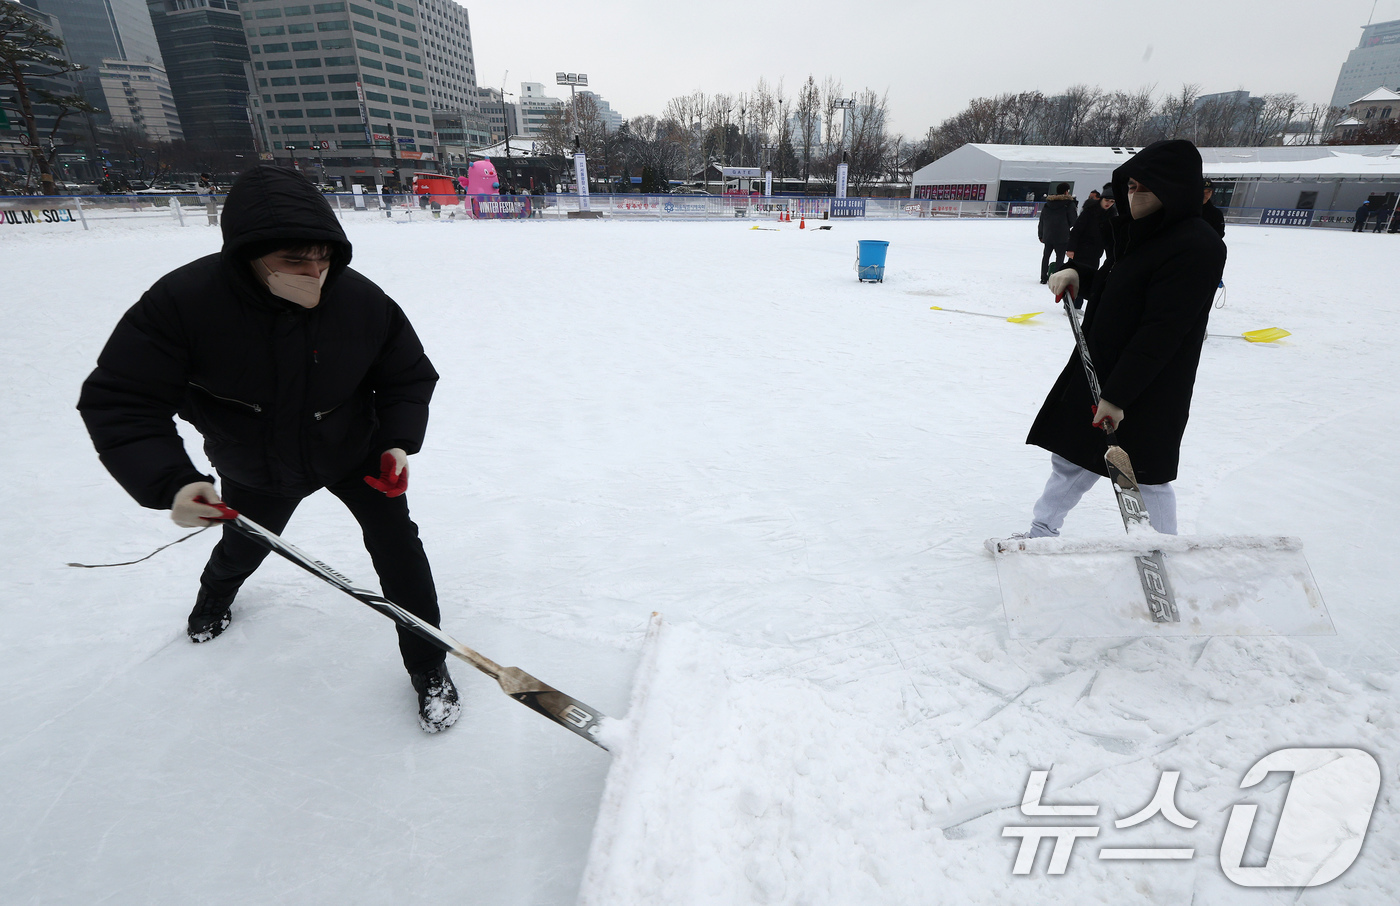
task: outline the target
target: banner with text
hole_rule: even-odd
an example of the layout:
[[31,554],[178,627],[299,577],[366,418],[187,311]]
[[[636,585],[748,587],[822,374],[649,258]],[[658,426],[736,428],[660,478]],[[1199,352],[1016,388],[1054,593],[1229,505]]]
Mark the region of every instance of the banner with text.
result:
[[1282,209],[1266,208],[1261,212],[1260,225],[1273,225],[1306,227],[1311,225],[1314,212],[1310,210]]
[[475,195],[470,198],[471,213],[474,218],[485,219],[528,218],[532,209],[532,200],[530,196],[507,196]]
[[850,198],[838,197],[831,200],[830,218],[862,218],[866,216],[866,198]]
[[576,189],[579,199],[579,207],[581,211],[589,211],[587,170],[586,163],[586,156],[582,151],[574,154]]
[[956,184],[922,185],[915,187],[914,198],[944,201],[984,201],[986,197],[987,184]]

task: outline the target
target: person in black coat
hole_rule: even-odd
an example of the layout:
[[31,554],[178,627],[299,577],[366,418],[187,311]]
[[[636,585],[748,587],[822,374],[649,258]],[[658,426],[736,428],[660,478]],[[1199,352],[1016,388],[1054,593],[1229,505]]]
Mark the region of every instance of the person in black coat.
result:
[[1038,238],[1044,244],[1039,281],[1043,284],[1047,282],[1049,272],[1049,260],[1051,253],[1055,253],[1057,269],[1062,266],[1071,230],[1077,219],[1078,214],[1074,197],[1069,193],[1069,183],[1058,183],[1055,194],[1048,197],[1041,211],[1038,224]]
[[1372,204],[1369,198],[1358,207],[1355,213],[1355,220],[1352,232],[1364,232],[1367,220],[1372,210]]
[[[349,268],[353,249],[323,195],[297,171],[263,164],[240,176],[227,195],[222,221],[223,251],[194,261],[162,277],[121,318],[83,386],[78,406],[102,463],[140,505],[169,510],[180,526],[209,526],[221,520],[220,502],[280,534],[301,500],[324,486],[340,499],[357,519],[386,597],[435,626],[440,616],[431,569],[406,503],[407,457],[422,446],[437,374],[402,309],[369,279]],[[240,587],[270,551],[226,525],[203,572],[187,631],[193,642],[208,642],[229,626],[233,601]],[[399,650],[420,699],[420,724],[431,733],[455,722],[459,705],[441,650],[400,627]],[[220,480],[223,497],[189,459],[173,420],[175,414],[191,423],[204,438],[204,449]]]
[[1080,276],[1080,287],[1075,299],[1075,308],[1080,308],[1093,289],[1095,277],[1106,248],[1111,248],[1115,200],[1112,187],[1110,183],[1104,187],[1102,193],[1095,191],[1089,194],[1099,199],[1091,205],[1086,204],[1071,232],[1066,254],[1067,258],[1077,263],[1077,271]]
[[[1078,350],[1073,351],[1032,425],[1027,442],[1051,451],[1052,474],[1034,511],[1030,537],[1057,535],[1068,512],[1105,471],[1106,428],[1113,428],[1131,459],[1154,528],[1167,534],[1176,532],[1175,496],[1170,484],[1177,476],[1181,441],[1188,419],[1196,373],[1214,295],[1227,257],[1224,242],[1201,217],[1202,158],[1194,145],[1181,139],[1150,144],[1113,172],[1115,197],[1129,200],[1123,226],[1117,231],[1115,260],[1083,322],[1088,348],[1101,383],[1099,403],[1094,408]],[[1076,291],[1080,278],[1077,260],[1053,276],[1049,286],[1057,295]]]
[[1208,178],[1203,178],[1203,194],[1202,219],[1215,230],[1223,240],[1225,233],[1225,221],[1223,213],[1212,202],[1214,190],[1212,181]]

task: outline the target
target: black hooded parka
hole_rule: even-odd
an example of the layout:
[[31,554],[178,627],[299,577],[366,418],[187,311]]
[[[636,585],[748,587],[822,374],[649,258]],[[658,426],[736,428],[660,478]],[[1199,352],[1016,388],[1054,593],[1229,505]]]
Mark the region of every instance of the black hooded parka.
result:
[[[247,488],[282,497],[301,497],[345,477],[393,446],[415,454],[423,442],[431,396],[438,377],[402,309],[375,284],[348,267],[353,249],[325,198],[299,172],[263,164],[242,175],[229,193],[222,217],[223,249],[162,276],[120,320],[82,389],[78,406],[103,464],[143,507],[169,508],[177,491],[188,483],[210,479],[193,467],[172,419],[178,413],[204,436],[206,455],[221,476]],[[333,254],[318,306],[308,309],[274,296],[252,272],[248,258],[271,251],[279,239],[328,244]]]
[[[1201,217],[1202,160],[1196,148],[1186,140],[1168,140],[1149,145],[1113,172],[1115,197],[1127,200],[1129,177],[1160,197],[1164,208],[1115,232],[1117,246],[1112,269],[1100,274],[1103,290],[1090,306],[1083,323],[1090,354],[1100,381],[1102,398],[1122,408],[1126,414],[1116,437],[1131,457],[1139,483],[1162,484],[1176,479],[1181,441],[1187,423],[1198,363],[1213,299],[1223,273],[1227,250],[1222,240]],[[1049,450],[1085,469],[1105,476],[1106,434],[1092,425],[1092,398],[1077,349],[1072,353],[1033,424],[1027,442]]]
[[1057,249],[1063,250],[1069,241],[1071,231],[1079,216],[1074,197],[1069,194],[1056,194],[1048,197],[1041,211],[1038,223],[1038,237],[1041,242]]

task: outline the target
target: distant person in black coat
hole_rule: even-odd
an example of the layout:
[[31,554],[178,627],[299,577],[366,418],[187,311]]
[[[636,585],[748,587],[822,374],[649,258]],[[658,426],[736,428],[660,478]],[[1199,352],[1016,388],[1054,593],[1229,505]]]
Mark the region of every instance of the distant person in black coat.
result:
[[[159,279],[120,320],[83,387],[78,407],[103,464],[140,505],[170,511],[175,523],[189,527],[217,525],[226,514],[213,505],[223,503],[279,534],[302,499],[325,487],[343,502],[358,522],[386,598],[437,627],[439,611],[431,569],[406,503],[407,457],[422,446],[437,375],[403,310],[378,286],[349,267],[353,250],[326,198],[298,172],[262,164],[240,176],[227,195],[222,219],[223,251],[193,261]],[[187,630],[191,642],[209,642],[230,626],[233,598],[270,551],[226,525],[206,564]],[[460,710],[442,650],[400,627],[399,652],[419,697],[420,725],[430,733],[452,726]],[[222,493],[190,461],[174,422],[176,414],[204,435],[204,451],[218,474]]]
[[1355,213],[1355,220],[1352,232],[1364,232],[1367,221],[1372,210],[1372,204],[1369,198],[1358,207]]
[[1046,283],[1049,275],[1049,258],[1053,251],[1056,258],[1056,269],[1062,266],[1071,231],[1077,220],[1078,215],[1074,197],[1069,194],[1070,184],[1061,182],[1057,185],[1055,194],[1048,197],[1041,211],[1038,226],[1038,238],[1043,244],[1043,253],[1040,274],[1040,283]]
[[1375,217],[1373,231],[1375,233],[1381,233],[1393,212],[1394,208],[1387,208],[1382,204]]
[[1080,308],[1092,291],[1099,268],[1099,263],[1107,248],[1112,247],[1114,208],[1115,203],[1112,184],[1104,186],[1103,192],[1091,191],[1091,198],[1097,198],[1096,202],[1086,204],[1072,230],[1066,253],[1067,259],[1074,263],[1081,278],[1080,288],[1075,300],[1075,308]]
[[1203,178],[1203,192],[1202,219],[1216,231],[1223,240],[1225,233],[1225,221],[1223,213],[1212,202],[1214,190],[1212,181],[1208,178]]
[[[1129,454],[1154,528],[1163,533],[1176,533],[1175,478],[1207,322],[1226,259],[1225,243],[1201,218],[1202,159],[1194,144],[1172,139],[1147,146],[1113,172],[1115,196],[1129,199],[1123,227],[1116,231],[1117,255],[1097,299],[1089,306],[1082,327],[1101,385],[1099,403],[1091,409],[1090,391],[1078,350],[1073,351],[1033,424],[1027,442],[1051,451],[1052,474],[1035,508],[1029,537],[1057,536],[1067,513],[1107,470],[1103,458],[1108,444],[1102,429],[1116,429],[1119,442]],[[1078,291],[1080,265],[1075,260],[1048,281],[1055,295]]]

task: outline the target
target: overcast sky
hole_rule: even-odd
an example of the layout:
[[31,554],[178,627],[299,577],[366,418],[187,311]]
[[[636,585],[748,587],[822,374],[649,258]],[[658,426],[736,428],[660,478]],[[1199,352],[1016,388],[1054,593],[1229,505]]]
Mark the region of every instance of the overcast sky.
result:
[[[802,2],[727,0],[681,3],[604,0],[509,2],[502,0],[460,0],[469,10],[479,84],[518,93],[522,80],[553,85],[555,71],[587,72],[591,86],[624,117],[661,113],[669,98],[699,89],[712,93],[749,91],[760,77],[783,82],[788,94],[809,75],[838,77],[848,90],[888,91],[894,130],[916,138],[976,97],[1036,89],[1051,94],[1078,83],[1125,90],[1152,84],[1159,94],[1196,82],[1205,93],[1244,89],[1256,95],[1292,91],[1308,104],[1329,102],[1341,67],[1372,12],[1373,0],[977,0],[806,0]],[[1400,19],[1400,0],[1376,0],[1375,22]]]

